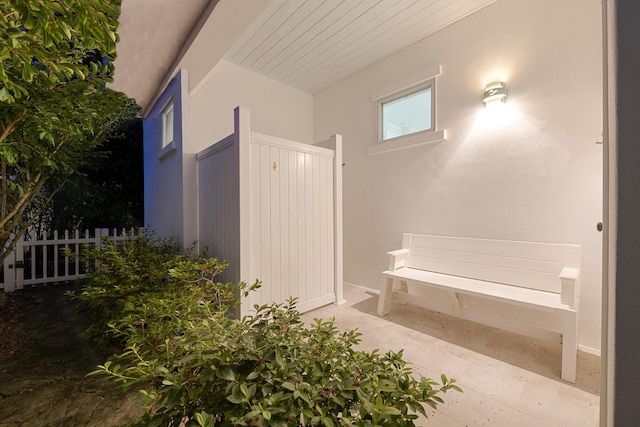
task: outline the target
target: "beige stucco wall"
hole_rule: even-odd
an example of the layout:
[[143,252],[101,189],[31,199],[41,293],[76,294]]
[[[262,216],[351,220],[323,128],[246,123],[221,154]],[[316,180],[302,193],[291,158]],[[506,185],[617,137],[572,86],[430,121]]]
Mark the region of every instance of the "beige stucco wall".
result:
[[190,136],[187,149],[193,152],[198,152],[233,132],[233,109],[240,104],[251,109],[252,130],[262,133],[307,143],[313,143],[313,99],[312,95],[279,82],[252,71],[226,60],[222,59],[190,93],[190,111],[189,122]]

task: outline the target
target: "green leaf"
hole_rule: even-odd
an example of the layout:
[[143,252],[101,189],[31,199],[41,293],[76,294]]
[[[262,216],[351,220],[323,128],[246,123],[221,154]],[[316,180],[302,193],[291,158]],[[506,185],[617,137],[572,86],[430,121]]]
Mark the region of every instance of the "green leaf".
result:
[[237,395],[231,395],[226,397],[226,399],[230,402],[236,404],[240,404],[244,402],[243,398]]
[[282,387],[288,390],[292,391],[296,391],[296,389],[295,385],[289,382],[283,382],[282,385]]
[[36,24],[36,21],[32,14],[31,14],[27,12],[23,17],[22,21],[22,25],[28,30],[33,30]]
[[72,35],[71,32],[71,28],[63,21],[60,22],[60,27],[64,33],[67,39],[71,39]]
[[335,425],[332,420],[328,417],[324,416],[326,417],[321,417],[321,421],[325,427],[334,427]]
[[217,369],[216,372],[216,376],[227,381],[235,381],[235,375],[231,367],[227,366],[223,366],[223,367]]
[[202,427],[210,427],[215,425],[215,420],[213,416],[205,412],[197,412],[194,417],[198,425]]
[[386,406],[388,407],[383,407],[380,411],[381,414],[386,415],[392,415],[397,416],[401,415],[401,411],[393,407],[390,407]]
[[31,66],[25,64],[22,69],[22,77],[25,82],[32,82],[34,73]]
[[1,87],[0,90],[0,101],[6,102],[7,101],[11,98],[6,88],[7,87]]

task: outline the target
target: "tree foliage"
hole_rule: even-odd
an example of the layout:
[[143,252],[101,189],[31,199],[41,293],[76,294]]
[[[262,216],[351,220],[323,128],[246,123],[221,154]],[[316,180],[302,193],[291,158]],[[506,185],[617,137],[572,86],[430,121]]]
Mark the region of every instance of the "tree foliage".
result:
[[0,2],[0,261],[6,257],[20,233],[25,231],[46,209],[63,182],[89,161],[91,153],[113,130],[123,119],[132,117],[136,112],[135,103],[119,93],[102,88],[111,79],[116,51],[117,31],[121,0],[10,0]]
[[4,247],[0,255],[1,260],[12,246],[12,240],[20,234],[15,231],[25,231],[46,210],[52,198],[64,182],[91,159],[91,154],[122,122],[136,115],[138,108],[135,102],[121,93],[107,89],[101,89],[84,81],[76,80],[60,86],[53,90],[45,90],[30,93],[29,97],[13,103],[0,103],[0,245]]
[[87,165],[81,168],[68,180],[54,197],[48,214],[40,218],[40,229],[59,230],[106,228],[130,229],[144,226],[144,190],[142,132],[142,120],[137,118],[126,121],[118,130],[116,135],[111,137],[96,151]]
[[10,0],[0,2],[0,102],[15,102],[17,98],[26,97],[34,90],[39,90],[65,83],[71,79],[84,79],[90,75],[100,86],[104,84],[112,73],[116,50],[118,19],[120,11],[120,0]]

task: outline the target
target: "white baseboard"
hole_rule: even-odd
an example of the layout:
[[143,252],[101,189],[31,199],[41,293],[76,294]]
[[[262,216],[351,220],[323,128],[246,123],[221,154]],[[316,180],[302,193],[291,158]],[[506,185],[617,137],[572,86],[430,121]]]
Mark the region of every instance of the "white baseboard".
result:
[[362,289],[375,294],[380,294],[380,290],[367,287],[351,283],[348,282],[344,282],[344,286],[345,285]]
[[593,348],[588,346],[583,345],[579,345],[578,347],[580,351],[597,357],[601,357],[601,351],[598,349]]

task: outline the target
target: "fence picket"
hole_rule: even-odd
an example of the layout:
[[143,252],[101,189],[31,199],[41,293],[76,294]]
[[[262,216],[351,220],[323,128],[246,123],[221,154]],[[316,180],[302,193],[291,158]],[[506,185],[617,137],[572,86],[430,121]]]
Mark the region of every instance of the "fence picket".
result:
[[[118,231],[115,227],[111,236],[109,229],[96,228],[92,237],[88,229],[82,234],[79,230],[65,230],[62,239],[56,230],[51,234],[44,231],[40,233],[34,233],[32,237],[27,240],[23,236],[19,239],[13,252],[6,257],[2,265],[3,273],[0,283],[0,290],[6,292],[12,292],[28,286],[74,280],[85,276],[80,267],[80,258],[81,246],[85,244],[102,245],[105,237],[109,240],[118,242],[129,238],[135,238],[134,229],[128,235],[124,227],[118,236]],[[60,265],[60,250],[64,250],[63,265]],[[53,250],[53,256],[49,257],[48,253],[50,246]],[[27,279],[24,274],[25,269],[31,274]],[[49,268],[50,257],[53,262],[53,269]],[[71,247],[72,256],[67,256]],[[42,276],[37,276],[41,270]],[[41,269],[37,267],[41,264]]]
[[[17,243],[15,248],[14,259],[14,266],[16,267],[24,262],[24,236],[21,236]],[[14,276],[14,283],[15,289],[21,289],[24,276],[24,268],[14,268],[13,272]]]
[[69,234],[68,230],[65,230],[65,238],[64,236],[65,243],[64,245],[65,249],[65,253],[64,272],[64,276],[68,276],[69,274],[69,258],[67,254],[68,249],[69,247],[68,242],[69,238]]
[[[14,266],[16,262],[16,255],[17,251],[15,250],[7,256],[4,261],[3,270],[3,280],[4,288],[5,292],[13,292],[16,288],[16,276]],[[18,247],[19,243],[19,240],[15,247]]]
[[46,278],[48,274],[48,243],[48,237],[47,233],[43,231],[42,236],[42,240],[43,242],[41,246],[43,262],[42,265],[42,278]]

